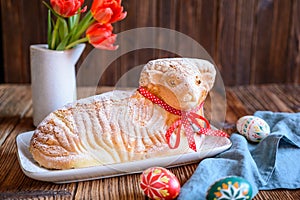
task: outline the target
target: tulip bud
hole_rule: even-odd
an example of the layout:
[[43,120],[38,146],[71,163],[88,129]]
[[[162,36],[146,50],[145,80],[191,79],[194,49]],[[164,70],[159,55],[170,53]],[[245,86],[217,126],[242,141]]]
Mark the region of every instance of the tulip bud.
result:
[[121,20],[125,18],[127,14],[126,12],[123,12],[123,8],[121,5],[121,0],[94,0],[92,5],[91,10],[93,16],[98,22],[102,24],[109,23],[113,23]]
[[111,24],[107,24],[95,23],[88,28],[86,32],[86,36],[88,39],[90,44],[92,44],[95,48],[102,49],[111,50],[115,50],[119,47],[118,46],[114,46],[114,43],[116,39],[116,35],[112,33],[113,28]]
[[78,13],[78,11],[81,7],[84,2],[84,0],[50,0],[50,3],[52,7],[55,12],[63,17],[70,17]]

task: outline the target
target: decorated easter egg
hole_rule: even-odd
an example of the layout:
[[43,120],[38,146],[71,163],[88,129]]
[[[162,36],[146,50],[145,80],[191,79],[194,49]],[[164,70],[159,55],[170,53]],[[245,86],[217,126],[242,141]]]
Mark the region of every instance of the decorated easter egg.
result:
[[258,117],[249,115],[247,116],[242,117],[237,121],[237,125],[236,126],[239,133],[244,136],[250,141],[255,142],[259,142],[270,134],[270,128],[266,121]]
[[208,190],[206,195],[206,199],[209,200],[221,200],[225,199],[236,200],[250,200],[252,197],[252,188],[250,183],[245,179],[240,177],[234,176],[230,176],[221,179],[212,184]]
[[140,183],[140,187],[143,191],[145,195],[152,199],[169,200],[175,199],[178,195],[180,191],[180,184],[177,178],[173,173],[166,169],[161,167],[151,167],[153,168],[149,168],[142,173]]

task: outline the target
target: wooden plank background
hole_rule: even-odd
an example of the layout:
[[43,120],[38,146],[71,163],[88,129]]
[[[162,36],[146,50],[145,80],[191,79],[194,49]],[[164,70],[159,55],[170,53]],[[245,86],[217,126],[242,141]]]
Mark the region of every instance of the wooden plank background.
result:
[[[300,83],[300,0],[180,0],[123,0],[123,5],[128,14],[126,19],[114,25],[116,33],[139,27],[163,27],[178,31],[191,37],[200,43],[208,52],[214,60],[220,71],[226,86],[269,83]],[[30,83],[29,44],[46,43],[46,21],[47,11],[41,0],[1,0],[1,26],[2,32],[1,51],[0,82],[13,83]],[[121,76],[133,66],[139,65],[153,58],[175,56],[171,53],[155,49],[144,49],[126,54],[113,62],[99,83],[103,85],[114,85]],[[92,48],[89,44],[77,67],[78,67]],[[91,5],[92,0],[86,0],[84,4]]]

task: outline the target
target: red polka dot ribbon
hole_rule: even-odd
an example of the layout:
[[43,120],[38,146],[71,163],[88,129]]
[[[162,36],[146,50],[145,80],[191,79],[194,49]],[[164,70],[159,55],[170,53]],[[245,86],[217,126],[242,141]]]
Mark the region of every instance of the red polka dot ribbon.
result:
[[[158,105],[167,111],[171,113],[182,117],[173,123],[168,129],[165,136],[169,147],[173,149],[178,147],[180,142],[180,134],[182,126],[184,127],[189,146],[192,150],[197,151],[194,136],[194,130],[192,125],[194,125],[198,128],[197,133],[200,134],[210,135],[224,137],[229,137],[228,133],[218,130],[212,130],[208,121],[202,116],[195,113],[203,107],[203,101],[199,106],[194,109],[190,111],[182,111],[174,108],[169,105],[161,99],[142,87],[141,86],[138,90],[140,94],[154,103]],[[170,145],[170,138],[173,133],[177,134],[174,146]],[[198,118],[206,123],[206,127],[202,127],[197,120]]]

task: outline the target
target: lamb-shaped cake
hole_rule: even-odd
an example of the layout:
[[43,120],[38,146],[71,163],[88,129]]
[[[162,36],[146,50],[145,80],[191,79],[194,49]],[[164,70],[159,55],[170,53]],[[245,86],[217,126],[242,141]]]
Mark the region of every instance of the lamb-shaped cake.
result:
[[199,148],[201,141],[199,134],[195,133],[192,125],[196,124],[198,128],[207,127],[208,123],[203,116],[203,104],[214,83],[216,72],[214,66],[208,61],[190,58],[168,58],[149,61],[144,67],[141,73],[139,82],[140,87],[133,91],[113,91],[79,100],[49,114],[38,126],[31,139],[30,146],[30,151],[35,161],[43,167],[51,169],[66,169],[118,163],[172,155],[176,155],[195,151]]

